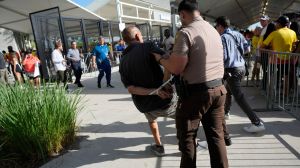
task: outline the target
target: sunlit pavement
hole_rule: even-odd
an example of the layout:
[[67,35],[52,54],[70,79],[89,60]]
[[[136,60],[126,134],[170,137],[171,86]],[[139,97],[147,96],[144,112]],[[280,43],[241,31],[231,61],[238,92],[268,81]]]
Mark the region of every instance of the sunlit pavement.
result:
[[[97,89],[97,73],[85,74],[82,82],[85,87],[82,93],[82,109],[78,116],[79,129],[77,141],[68,152],[61,156],[50,161],[42,167],[45,168],[72,168],[76,167],[93,168],[162,168],[179,167],[180,159],[180,154],[177,147],[176,132],[174,120],[162,118],[158,119],[163,142],[166,150],[167,156],[163,157],[156,157],[149,151],[149,146],[153,141],[147,122],[143,114],[137,111],[133,104],[130,96],[122,85],[117,68],[113,68],[112,83],[116,88],[107,88],[105,79],[103,79],[101,89]],[[300,168],[300,122],[288,113],[283,111],[269,112],[259,112],[258,114],[265,123],[267,129],[264,133],[254,134],[250,134],[243,131],[243,127],[250,123],[246,116],[234,102],[230,120],[227,120],[227,124],[232,137],[233,145],[227,148],[230,167],[254,168],[269,168],[273,167],[284,168]],[[244,87],[245,93],[250,105],[254,108],[264,108],[264,98],[256,88],[250,87]],[[204,151],[197,155],[197,163],[198,167],[210,167],[210,163],[208,151]],[[201,140],[205,139],[202,128],[200,128],[198,136]],[[75,85],[70,84],[70,89],[76,89]]]

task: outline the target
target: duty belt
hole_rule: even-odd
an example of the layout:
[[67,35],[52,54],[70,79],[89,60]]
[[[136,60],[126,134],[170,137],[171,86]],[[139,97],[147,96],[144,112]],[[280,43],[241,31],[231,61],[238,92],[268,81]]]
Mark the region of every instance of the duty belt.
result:
[[212,89],[219,86],[223,85],[223,83],[222,79],[217,79],[210,81],[201,83],[199,84],[188,84],[187,87],[188,91],[191,92],[204,91],[210,89]]

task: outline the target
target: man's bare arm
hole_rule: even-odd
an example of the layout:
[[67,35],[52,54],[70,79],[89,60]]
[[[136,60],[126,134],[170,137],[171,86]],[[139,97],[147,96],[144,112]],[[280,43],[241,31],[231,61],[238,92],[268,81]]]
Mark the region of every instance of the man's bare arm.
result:
[[163,80],[164,82],[168,80],[168,78],[169,80],[171,76],[171,72],[169,71],[165,68],[164,69],[164,75]]
[[132,86],[128,86],[127,88],[129,93],[137,95],[148,95],[155,90],[155,88],[151,89],[141,87],[130,85]]
[[161,55],[157,54],[154,54],[157,61],[163,66],[170,72],[176,75],[178,75],[183,72],[187,64],[188,60],[188,59],[187,55],[179,55],[171,54],[171,56],[167,59],[161,58]]
[[[135,86],[132,85],[127,87],[129,93],[136,95],[144,95],[144,96],[148,95],[152,92],[156,90],[155,88],[151,88],[151,89]],[[172,95],[162,90],[158,90],[155,95],[156,95],[162,98],[162,99],[169,98],[172,96]]]

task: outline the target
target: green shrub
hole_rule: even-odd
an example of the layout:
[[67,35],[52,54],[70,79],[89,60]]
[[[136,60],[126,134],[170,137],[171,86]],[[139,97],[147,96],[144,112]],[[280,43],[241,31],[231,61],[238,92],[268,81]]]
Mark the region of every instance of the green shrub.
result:
[[66,145],[71,143],[75,137],[76,123],[76,119],[80,98],[77,93],[69,95],[66,94],[64,88],[51,87],[43,86],[41,90],[35,88],[29,85],[10,87],[0,85],[0,131],[2,132],[0,135],[0,140],[5,138],[6,142],[4,146],[3,145],[4,150],[17,154],[26,160],[29,159],[39,160],[47,158],[48,156],[59,152]]

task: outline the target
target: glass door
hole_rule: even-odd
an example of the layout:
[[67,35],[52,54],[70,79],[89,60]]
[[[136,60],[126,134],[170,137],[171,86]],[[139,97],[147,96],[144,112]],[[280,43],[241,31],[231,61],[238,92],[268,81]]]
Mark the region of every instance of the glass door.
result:
[[[41,61],[41,77],[46,81],[50,80],[54,78],[56,74],[51,59],[51,54],[54,49],[54,45],[55,41],[60,40],[63,42],[65,41],[63,38],[62,26],[59,8],[55,7],[56,8],[52,8],[41,11],[30,13],[30,18],[34,36],[35,38],[36,43],[37,53],[38,56]],[[64,48],[66,48],[65,45]]]

